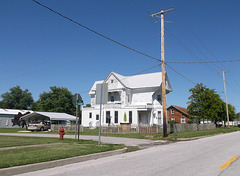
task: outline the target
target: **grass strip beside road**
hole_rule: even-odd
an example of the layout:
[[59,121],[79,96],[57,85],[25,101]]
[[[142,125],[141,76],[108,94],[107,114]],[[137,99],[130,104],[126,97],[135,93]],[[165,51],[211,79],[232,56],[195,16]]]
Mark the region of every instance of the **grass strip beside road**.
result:
[[[59,145],[44,146],[25,148],[13,149],[2,151],[0,151],[0,168],[4,168],[23,165],[36,163],[48,161],[61,159],[90,154],[114,150],[123,148],[126,146],[122,145],[108,144],[103,144],[99,147],[97,146],[97,142],[93,141],[89,141],[83,140],[78,141],[73,139],[67,139],[61,140],[54,138],[23,137],[13,136],[9,136],[12,138],[8,138],[8,143],[6,140],[8,136],[0,136],[1,145],[3,141],[7,144],[1,146],[17,146],[13,143],[20,138],[24,141],[20,144],[25,145],[23,144],[29,145],[33,141],[41,141],[40,143],[34,142],[34,144],[53,143],[59,142],[63,143]],[[5,138],[4,140],[1,138]]]
[[236,127],[231,127],[229,128],[225,127],[221,127],[219,128],[207,130],[196,131],[180,132],[175,135],[174,133],[170,134],[169,137],[170,138],[174,139],[174,138],[178,139],[179,138],[192,138],[196,137],[209,136],[219,134],[229,133],[237,131],[240,131],[240,128]]

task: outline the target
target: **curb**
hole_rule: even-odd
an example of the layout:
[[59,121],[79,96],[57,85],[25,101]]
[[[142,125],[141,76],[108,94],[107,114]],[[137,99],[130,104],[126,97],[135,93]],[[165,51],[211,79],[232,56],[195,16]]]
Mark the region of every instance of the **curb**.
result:
[[139,149],[145,149],[153,146],[160,145],[164,145],[169,144],[174,142],[172,141],[158,140],[156,141],[154,141],[150,143],[146,144],[140,144],[138,145]]
[[75,157],[57,160],[46,162],[32,164],[20,166],[13,167],[0,169],[0,175],[3,176],[8,176],[25,173],[40,170],[55,167],[64,165],[71,164],[79,162],[87,161],[88,160],[92,160],[105,157],[121,154],[127,151],[127,150],[126,146],[125,148],[112,151],[110,151],[98,153],[86,155]]

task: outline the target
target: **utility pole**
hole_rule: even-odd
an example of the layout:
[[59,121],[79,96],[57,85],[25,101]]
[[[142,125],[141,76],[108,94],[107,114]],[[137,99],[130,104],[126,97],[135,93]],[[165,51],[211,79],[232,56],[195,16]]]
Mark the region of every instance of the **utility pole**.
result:
[[160,12],[153,14],[149,15],[152,17],[156,16],[158,17],[160,17],[156,15],[162,14],[161,15],[161,46],[161,60],[162,76],[162,99],[163,115],[163,137],[167,137],[167,133],[166,112],[166,98],[165,81],[165,58],[164,41],[164,13],[166,13],[173,10],[173,8],[170,9],[163,11],[162,9]]
[[229,127],[229,115],[228,110],[227,97],[226,91],[225,78],[225,73],[231,72],[229,71],[221,71],[223,72],[218,72],[218,74],[223,74],[223,79],[224,89],[225,95],[226,107],[227,117],[228,125],[228,129]]

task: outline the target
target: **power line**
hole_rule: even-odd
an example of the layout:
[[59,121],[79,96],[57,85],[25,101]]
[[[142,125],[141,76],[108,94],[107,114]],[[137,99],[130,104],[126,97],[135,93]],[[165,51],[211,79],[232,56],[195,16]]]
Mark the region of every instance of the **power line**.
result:
[[[198,36],[191,28],[181,16],[177,9],[175,10],[177,15],[177,16],[188,29],[201,44],[207,51],[210,55],[217,60],[216,56],[210,51],[210,50]],[[234,76],[231,77],[236,81],[234,81],[236,85],[238,84],[238,80],[237,82]],[[170,6],[171,5],[172,5],[169,0],[167,0]],[[230,85],[231,90],[232,89],[234,88],[232,86],[233,86],[236,87],[236,86],[232,85],[231,87]],[[222,65],[222,69],[223,68],[227,66]],[[219,68],[220,68],[217,64],[216,66]],[[236,89],[237,91],[238,89],[236,88]],[[237,86],[238,87],[240,86]]]
[[213,61],[199,62],[168,62],[166,63],[180,64],[199,64],[212,63],[216,63],[231,62],[239,62],[240,60],[226,60],[222,61]]
[[62,17],[82,27],[89,31],[90,31],[108,40],[117,44],[130,50],[147,57],[161,62],[162,61],[156,58],[141,52],[123,44],[104,35],[94,30],[89,28],[90,27],[85,26],[74,20],[54,10],[46,6],[35,0],[32,0],[32,1],[41,6]]
[[165,63],[166,65],[176,73],[178,74],[185,79],[193,84],[196,84],[194,82],[181,74],[171,67],[169,64]]
[[[130,77],[141,74],[154,68],[161,65],[162,64],[158,64],[154,66],[144,70],[135,74],[131,76]],[[128,76],[126,79],[129,78]]]
[[[139,51],[125,45],[110,38],[104,35],[99,33],[100,32],[95,31],[92,29],[88,28],[88,27],[83,25],[76,21],[56,11],[46,6],[35,0],[32,0],[32,1],[41,6],[62,17],[82,27],[102,37],[119,45],[135,52],[147,57],[158,61],[160,62],[162,61],[156,58],[143,53]],[[188,80],[189,80],[189,79],[185,77],[181,74],[168,65],[172,70],[184,78]],[[191,80],[189,81],[193,83]]]
[[[192,81],[185,77],[168,65],[167,64],[167,63],[184,64],[203,64],[217,63],[232,62],[236,62],[240,61],[240,60],[229,60],[227,61],[211,61],[203,62],[205,61],[199,62],[166,62],[166,65],[170,68],[175,72],[192,83],[193,83]],[[216,58],[210,51],[207,47],[193,31],[187,24],[183,19],[183,18],[180,17],[179,12],[178,15],[177,15],[188,28],[190,31],[204,47],[212,56],[216,59]],[[174,24],[176,28],[191,44],[194,48],[206,58],[209,58],[199,49],[198,48],[182,31],[182,30],[179,29],[175,23]],[[165,32],[168,32],[171,36],[171,37],[179,43],[189,54],[193,56],[194,55],[196,56],[190,49],[179,40],[173,34],[168,31]],[[141,7],[143,8],[145,12],[149,13],[149,11],[145,9],[147,8]],[[229,87],[236,92],[239,95],[237,91],[231,86]],[[208,65],[211,69],[215,70],[217,69],[215,69],[209,65]],[[153,6],[157,6],[156,4]],[[235,83],[237,83],[236,80]],[[138,5],[139,7],[139,4]]]
[[[166,63],[171,63],[169,62],[165,62],[166,65],[176,73],[181,76],[181,77],[194,84],[196,84],[194,82],[184,76],[169,65]],[[136,1],[134,0],[134,2],[135,2],[137,6],[141,7],[145,12],[151,15],[152,13],[146,9],[146,8],[141,5]],[[191,52],[191,50],[188,51]]]
[[[125,80],[129,78],[140,74],[150,70],[162,64],[158,64],[149,68],[139,72],[130,76],[128,76],[120,80],[120,81]],[[83,94],[88,92],[91,90],[88,90],[80,92],[80,94]]]

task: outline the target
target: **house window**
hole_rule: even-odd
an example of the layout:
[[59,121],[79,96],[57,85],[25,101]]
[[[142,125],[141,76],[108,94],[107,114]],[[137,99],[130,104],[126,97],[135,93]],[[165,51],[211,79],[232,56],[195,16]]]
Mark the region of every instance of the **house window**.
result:
[[99,120],[99,115],[96,115],[96,120]]
[[157,101],[161,102],[161,100],[162,102],[161,95],[157,95]]
[[112,83],[115,81],[112,79],[111,82]]
[[159,125],[162,124],[161,117],[161,111],[158,111],[158,123]]
[[115,123],[118,123],[118,111],[115,111]]
[[175,117],[173,117],[172,116],[171,121],[174,121],[175,119]]
[[89,118],[92,118],[92,113],[90,111],[89,116]]
[[111,102],[114,102],[114,96],[111,96]]
[[171,110],[171,114],[174,114],[174,110]]
[[185,123],[185,117],[182,117],[181,119],[181,123]]
[[132,123],[132,111],[129,111],[129,123]]
[[110,124],[111,122],[110,111],[106,111],[106,123]]

